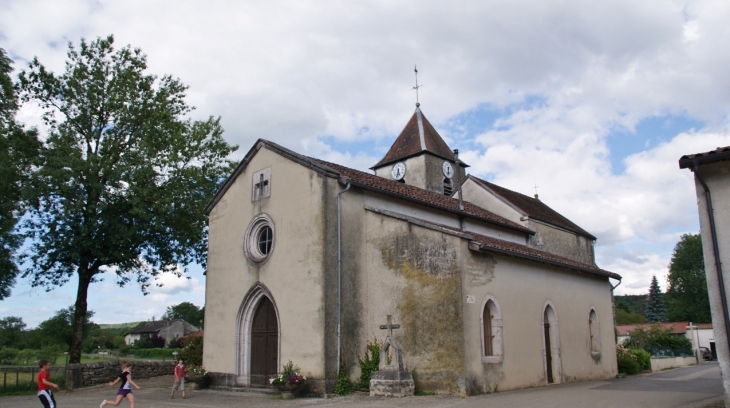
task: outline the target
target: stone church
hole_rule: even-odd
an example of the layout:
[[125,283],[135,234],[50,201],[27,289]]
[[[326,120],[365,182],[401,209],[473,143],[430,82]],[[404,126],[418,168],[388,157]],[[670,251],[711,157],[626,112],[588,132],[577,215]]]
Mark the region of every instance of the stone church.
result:
[[340,363],[354,382],[360,377],[358,359],[364,356],[368,342],[383,341],[387,315],[401,327],[392,333],[402,348],[406,369],[414,373],[417,390],[466,395],[574,381],[612,378],[617,374],[611,289],[622,277],[596,266],[594,256],[595,237],[540,201],[467,174],[467,167],[442,139],[418,107],[386,155],[368,173],[309,157],[262,139],[257,141],[209,204],[209,247],[206,291],[204,365],[212,375],[214,384],[239,387],[262,386],[289,360],[303,369],[311,393],[332,392]]

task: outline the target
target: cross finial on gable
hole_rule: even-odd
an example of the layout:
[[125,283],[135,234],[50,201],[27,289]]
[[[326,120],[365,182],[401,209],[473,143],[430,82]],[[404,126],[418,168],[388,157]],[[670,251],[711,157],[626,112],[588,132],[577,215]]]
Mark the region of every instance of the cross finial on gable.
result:
[[393,329],[397,329],[401,328],[399,324],[392,324],[392,315],[387,315],[387,324],[385,325],[380,325],[380,329],[387,329],[388,331],[388,337],[392,337],[392,331]]

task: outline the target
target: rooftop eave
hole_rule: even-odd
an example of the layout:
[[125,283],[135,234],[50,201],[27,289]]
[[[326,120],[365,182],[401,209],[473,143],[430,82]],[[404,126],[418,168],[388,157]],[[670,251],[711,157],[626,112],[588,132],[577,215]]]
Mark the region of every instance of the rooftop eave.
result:
[[349,183],[354,186],[386,195],[394,197],[399,199],[416,203],[445,211],[462,216],[482,221],[494,225],[532,235],[536,233],[529,228],[521,227],[517,227],[510,225],[503,224],[497,221],[482,217],[477,216],[464,211],[447,208],[425,201],[410,197],[398,194],[372,186],[354,181],[346,177],[340,177],[338,181],[342,184],[346,184]]
[[[407,155],[385,162],[376,164],[368,169],[375,170],[407,159],[418,156],[424,154],[429,154],[436,157],[446,160],[452,163],[456,163],[453,157],[449,158],[427,150],[421,150],[421,151]],[[460,160],[460,164],[462,168],[472,167]]]
[[679,160],[679,168],[682,169],[688,168],[692,169],[699,165],[707,164],[718,161],[726,160],[730,159],[730,151],[725,151],[717,153],[708,153],[701,156],[692,157],[686,156],[688,155],[682,156]]
[[539,257],[510,250],[491,247],[477,242],[473,241],[469,243],[469,249],[472,250],[482,252],[494,252],[517,257],[547,264],[579,271],[606,277],[618,280],[622,280],[621,276],[615,273],[596,268],[597,269],[588,268]]
[[270,141],[263,139],[259,139],[252,147],[234,170],[224,182],[204,210],[209,214],[222,197],[233,184],[239,175],[244,172],[250,161],[261,148],[266,148],[303,166],[311,169],[323,175],[335,178],[339,176],[339,172],[326,166],[318,164],[301,155]]

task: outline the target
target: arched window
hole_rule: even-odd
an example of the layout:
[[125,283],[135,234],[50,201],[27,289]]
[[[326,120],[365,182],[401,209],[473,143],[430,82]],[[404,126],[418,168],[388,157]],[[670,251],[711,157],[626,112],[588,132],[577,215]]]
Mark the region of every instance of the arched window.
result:
[[443,189],[444,195],[449,196],[451,196],[453,192],[453,186],[450,178],[444,178],[443,183]]
[[599,354],[601,350],[600,349],[600,329],[597,315],[594,309],[591,309],[589,316],[589,324],[590,342],[591,354]]
[[482,325],[482,361],[486,363],[498,363],[502,362],[502,321],[501,312],[496,300],[491,296],[487,296],[483,304],[481,320]]

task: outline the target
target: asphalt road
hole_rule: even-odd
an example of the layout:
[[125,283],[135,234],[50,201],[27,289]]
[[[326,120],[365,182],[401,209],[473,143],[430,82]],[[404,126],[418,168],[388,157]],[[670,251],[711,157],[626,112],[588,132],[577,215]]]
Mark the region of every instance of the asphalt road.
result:
[[[467,408],[498,407],[514,408],[533,407],[547,408],[588,407],[624,408],[629,407],[715,407],[722,398],[722,387],[718,362],[707,362],[701,365],[679,368],[652,374],[635,376],[630,378],[563,384],[532,389],[508,391],[464,398],[450,396],[425,396],[396,399],[370,397],[363,394],[329,398],[302,398],[290,401],[284,401],[271,395],[245,392],[231,392],[211,390],[202,390],[188,393],[189,399],[181,400],[179,392],[176,399],[169,399],[169,389],[172,384],[172,376],[137,381],[142,388],[134,391],[137,408],[166,408],[175,407],[198,408],[239,407],[385,407],[411,407],[416,408],[449,407]],[[98,407],[102,400],[113,398],[117,388],[103,387],[94,387],[59,393],[55,396],[60,408]],[[0,397],[0,407],[15,408],[37,408],[42,406],[36,396],[15,396],[11,397]],[[126,399],[119,407],[129,407]]]

